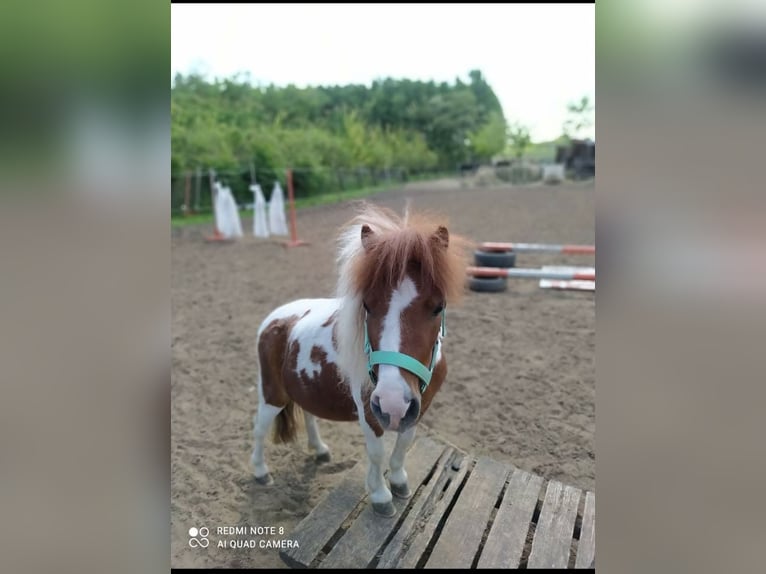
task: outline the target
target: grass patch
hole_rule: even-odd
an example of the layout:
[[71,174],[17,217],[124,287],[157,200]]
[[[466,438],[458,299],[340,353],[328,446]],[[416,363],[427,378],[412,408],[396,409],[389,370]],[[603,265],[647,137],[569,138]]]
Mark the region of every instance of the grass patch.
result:
[[176,227],[213,222],[214,218],[214,214],[211,212],[205,212],[201,213],[197,213],[185,216],[181,215],[173,215],[171,218],[171,227]]

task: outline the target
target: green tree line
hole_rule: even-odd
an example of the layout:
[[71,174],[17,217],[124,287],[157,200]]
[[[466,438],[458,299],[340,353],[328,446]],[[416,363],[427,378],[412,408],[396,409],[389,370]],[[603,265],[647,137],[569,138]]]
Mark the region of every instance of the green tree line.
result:
[[345,185],[338,173],[349,170],[380,173],[393,168],[404,171],[404,176],[438,170],[453,171],[464,161],[487,161],[506,146],[506,124],[499,100],[478,69],[469,72],[467,83],[458,78],[452,84],[387,78],[376,81],[370,85],[323,86],[300,89],[296,87],[253,86],[245,76],[209,81],[197,75],[176,75],[171,92],[172,174],[180,177],[183,173],[212,167],[221,172],[242,172],[243,179],[247,179],[248,165],[254,164],[258,181],[267,190],[284,167],[294,167],[296,195],[305,196],[337,190]]

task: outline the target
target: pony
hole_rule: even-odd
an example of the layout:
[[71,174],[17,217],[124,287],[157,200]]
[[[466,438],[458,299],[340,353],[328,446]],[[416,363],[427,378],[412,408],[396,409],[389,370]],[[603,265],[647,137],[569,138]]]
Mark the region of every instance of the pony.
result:
[[[403,218],[390,210],[363,203],[357,215],[342,228],[338,238],[338,279],[335,298],[293,300],[273,310],[260,325],[256,344],[260,368],[257,383],[259,405],[254,420],[254,450],[251,458],[256,482],[263,485],[274,483],[264,457],[264,441],[274,422],[273,442],[286,443],[296,439],[298,410],[302,410],[309,446],[319,462],[330,461],[330,450],[320,437],[316,418],[334,421],[358,421],[365,439],[369,462],[365,484],[374,512],[388,518],[396,513],[393,496],[406,499],[411,496],[404,464],[407,451],[415,439],[416,427],[446,379],[447,363],[442,343],[447,305],[459,302],[464,291],[466,272],[465,239],[451,235],[442,221],[425,214],[410,214],[407,208]],[[383,432],[397,432],[395,444],[388,462],[390,490],[384,478],[386,465]]]

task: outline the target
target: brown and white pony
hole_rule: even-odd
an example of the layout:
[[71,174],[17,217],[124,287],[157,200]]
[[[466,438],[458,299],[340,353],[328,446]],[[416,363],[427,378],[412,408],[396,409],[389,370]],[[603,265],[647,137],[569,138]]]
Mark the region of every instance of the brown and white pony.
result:
[[[448,370],[442,344],[444,305],[458,301],[463,293],[465,278],[464,241],[450,235],[443,223],[420,214],[405,214],[404,219],[389,211],[368,205],[345,227],[339,238],[337,298],[297,300],[275,309],[260,325],[257,347],[260,366],[258,385],[259,407],[254,420],[255,447],[251,458],[257,483],[269,485],[272,481],[264,456],[264,439],[276,418],[275,442],[291,442],[296,436],[296,407],[302,408],[310,448],[315,450],[317,461],[330,461],[329,448],[320,438],[315,417],[336,421],[358,421],[365,436],[369,463],[366,483],[374,511],[388,517],[396,513],[391,494],[404,498],[411,496],[404,464],[406,452],[414,440],[416,426],[444,382]],[[382,436],[386,430],[398,433],[390,461],[390,491],[384,479],[385,454]]]

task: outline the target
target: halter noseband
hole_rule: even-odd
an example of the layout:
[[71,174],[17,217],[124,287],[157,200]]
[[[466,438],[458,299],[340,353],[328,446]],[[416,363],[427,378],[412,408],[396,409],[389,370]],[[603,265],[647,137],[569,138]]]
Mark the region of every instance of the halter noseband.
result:
[[[393,365],[404,369],[416,375],[421,380],[420,389],[421,394],[424,393],[430,382],[435,366],[437,353],[440,348],[441,344],[440,338],[438,336],[433,348],[430,367],[427,367],[414,358],[403,353],[392,351],[373,351],[370,342],[368,334],[367,318],[368,314],[365,310],[365,320],[364,325],[365,335],[364,350],[367,357],[369,375],[373,385],[377,385],[377,377],[374,372],[374,366],[380,364]],[[440,335],[446,337],[445,308],[441,310],[441,320]]]

